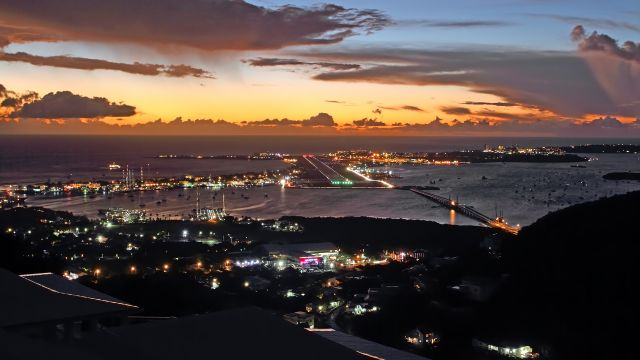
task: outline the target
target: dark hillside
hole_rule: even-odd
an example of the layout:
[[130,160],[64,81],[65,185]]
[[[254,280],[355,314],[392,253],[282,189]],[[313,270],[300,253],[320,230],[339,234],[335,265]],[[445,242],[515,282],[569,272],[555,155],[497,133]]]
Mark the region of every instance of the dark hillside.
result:
[[604,358],[627,359],[636,358],[636,351],[628,345],[632,342],[630,329],[636,327],[639,301],[635,287],[639,284],[637,243],[640,239],[640,191],[570,207],[547,215],[522,230],[518,238],[505,249],[506,264],[513,275],[509,285],[495,300],[486,313],[487,318],[499,319],[494,326],[508,325],[531,338],[539,338],[541,347],[554,349],[555,358]]

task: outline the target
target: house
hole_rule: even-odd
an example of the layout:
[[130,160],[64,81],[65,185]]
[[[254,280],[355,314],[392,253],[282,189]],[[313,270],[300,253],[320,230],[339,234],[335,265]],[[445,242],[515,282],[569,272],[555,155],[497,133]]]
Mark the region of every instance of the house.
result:
[[404,337],[406,342],[419,348],[428,347],[434,347],[438,345],[440,341],[440,336],[435,332],[429,329],[418,327],[413,329],[406,333]]
[[314,322],[315,318],[313,314],[310,314],[303,311],[299,311],[292,313],[283,315],[283,318],[287,321],[295,325],[301,325],[306,328],[314,328]]

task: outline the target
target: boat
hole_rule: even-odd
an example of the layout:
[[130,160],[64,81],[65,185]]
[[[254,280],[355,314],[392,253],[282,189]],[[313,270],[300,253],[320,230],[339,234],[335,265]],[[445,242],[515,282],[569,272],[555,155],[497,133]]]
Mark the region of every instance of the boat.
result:
[[121,165],[118,164],[114,162],[113,162],[109,164],[108,167],[109,170],[117,170],[121,169]]
[[582,165],[574,164],[576,165],[570,165],[570,167],[575,168],[586,168],[586,166]]

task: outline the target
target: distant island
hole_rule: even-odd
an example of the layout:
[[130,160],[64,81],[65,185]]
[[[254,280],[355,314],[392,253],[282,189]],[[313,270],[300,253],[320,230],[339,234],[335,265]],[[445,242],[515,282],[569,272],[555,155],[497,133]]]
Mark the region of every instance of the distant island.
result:
[[283,160],[286,155],[278,153],[256,153],[251,155],[241,154],[234,154],[212,155],[205,155],[183,154],[162,154],[152,157],[158,159],[186,159],[201,160],[205,159],[212,160]]
[[468,157],[469,162],[476,163],[503,162],[517,162],[540,163],[566,163],[585,162],[590,159],[574,154],[492,154],[488,155],[487,153],[471,153],[472,155]]
[[584,145],[570,146],[560,147],[561,150],[570,153],[640,153],[640,145],[624,144],[595,144],[593,145]]
[[636,172],[613,172],[603,175],[603,179],[610,180],[633,180],[640,181],[640,173]]

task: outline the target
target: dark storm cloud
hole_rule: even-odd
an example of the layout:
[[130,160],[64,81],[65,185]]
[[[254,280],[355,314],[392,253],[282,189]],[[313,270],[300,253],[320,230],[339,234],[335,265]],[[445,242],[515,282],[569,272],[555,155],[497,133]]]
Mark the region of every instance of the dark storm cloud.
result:
[[440,110],[447,114],[452,115],[469,115],[471,114],[471,110],[465,107],[448,106],[444,106],[440,108]]
[[[331,4],[325,4],[309,7],[301,7],[289,5],[273,8],[257,6],[241,0],[52,0],[45,1],[32,0],[6,0],[0,2],[0,22],[7,29],[18,27],[29,29],[37,29],[37,33],[59,41],[81,41],[107,43],[132,43],[164,49],[182,46],[212,51],[221,50],[241,50],[274,49],[297,45],[311,45],[334,44],[356,34],[377,31],[389,24],[390,20],[383,14],[375,10],[350,9]],[[2,35],[6,40],[11,41],[11,36],[16,36],[17,31]]]
[[328,69],[332,70],[341,71],[358,69],[362,67],[358,64],[347,64],[328,62],[308,62],[295,59],[277,58],[258,58],[252,59],[242,61],[252,66],[261,67],[288,66],[308,66],[316,68]]
[[[451,85],[465,87],[475,92],[495,95],[508,103],[548,110],[564,116],[583,116],[589,114],[616,114],[622,116],[635,116],[640,114],[640,104],[635,104],[629,99],[640,98],[640,91],[631,85],[638,84],[638,75],[632,71],[626,76],[611,77],[613,84],[606,86],[602,83],[605,79],[593,72],[592,64],[582,57],[570,52],[498,50],[485,49],[448,51],[440,50],[404,50],[380,48],[345,52],[329,52],[315,51],[306,55],[311,59],[365,63],[369,65],[358,70],[337,72],[327,72],[315,75],[314,79],[326,81],[357,82],[426,86],[431,85]],[[600,67],[619,69],[619,65],[611,61],[604,61]],[[614,92],[616,86],[626,89],[626,94]]]
[[9,117],[20,118],[40,118],[47,119],[70,118],[91,118],[114,117],[125,117],[135,115],[135,107],[129,105],[110,102],[105,98],[96,97],[92,98],[74,94],[68,91],[60,91],[62,92],[50,93],[39,99],[23,104],[21,108],[11,113]]
[[190,76],[200,78],[213,78],[210,73],[202,69],[196,68],[186,65],[168,65],[133,63],[133,64],[113,62],[104,60],[76,57],[64,56],[40,56],[28,54],[23,52],[13,53],[5,53],[0,51],[0,61],[11,62],[22,62],[38,66],[47,66],[72,69],[87,70],[110,70],[126,72],[132,74],[157,76],[158,75],[163,75],[171,77],[183,77]]
[[634,61],[640,63],[640,43],[636,43],[632,41],[625,41],[622,46],[618,45],[618,41],[605,34],[602,34],[595,31],[588,35],[582,25],[578,25],[572,30],[571,35],[572,40],[577,42],[579,50],[585,52],[600,52],[618,57],[622,59]]

